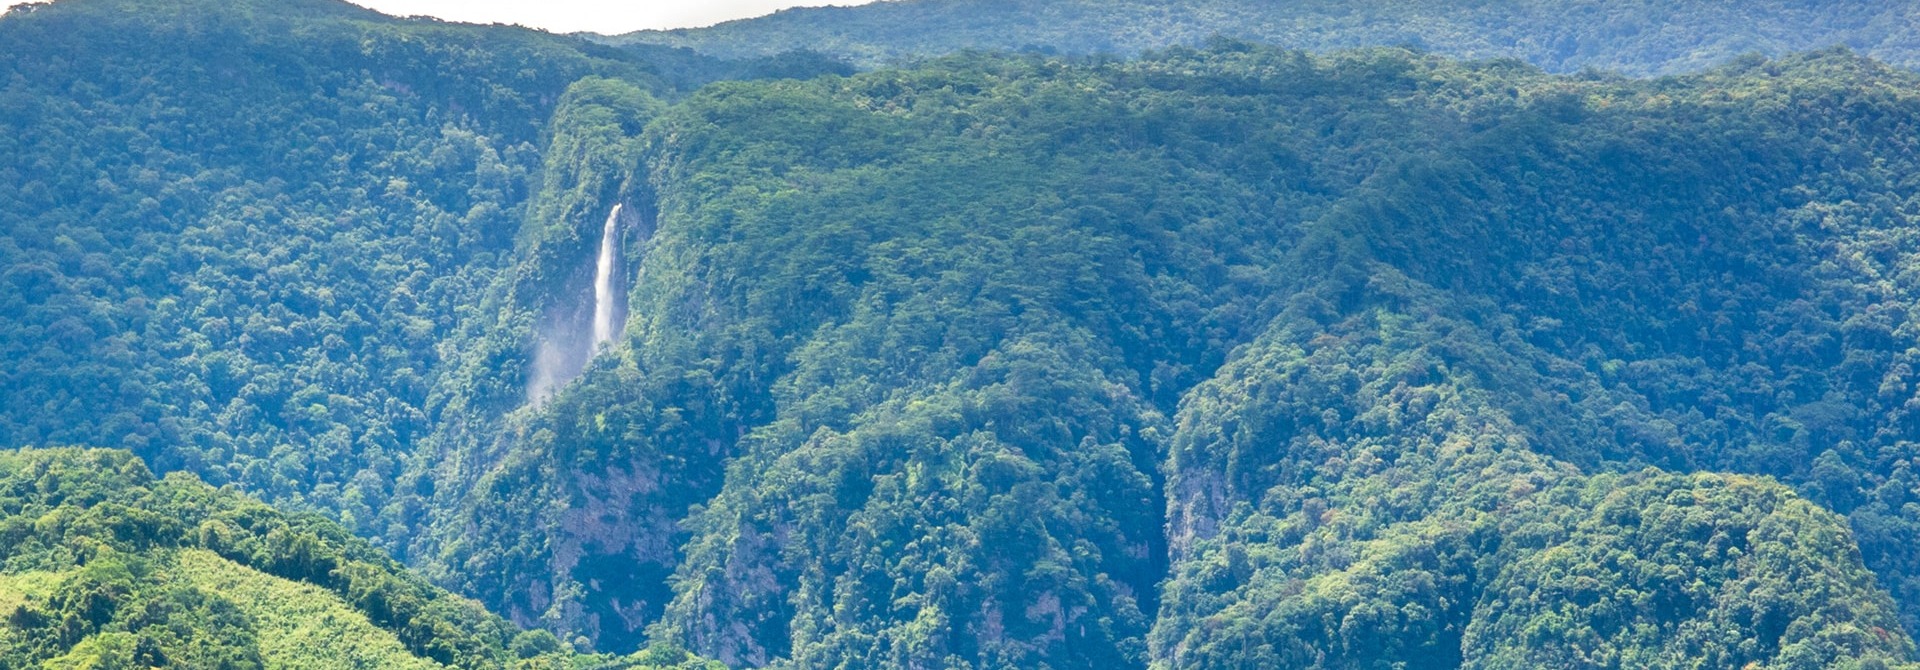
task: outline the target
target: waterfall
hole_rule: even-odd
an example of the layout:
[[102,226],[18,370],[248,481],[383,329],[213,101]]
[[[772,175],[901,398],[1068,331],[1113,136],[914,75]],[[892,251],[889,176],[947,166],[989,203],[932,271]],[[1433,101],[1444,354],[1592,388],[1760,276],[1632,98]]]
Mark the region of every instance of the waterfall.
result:
[[561,294],[569,297],[549,306],[536,332],[536,342],[528,377],[527,398],[532,405],[541,405],[559,389],[582,374],[592,359],[621,335],[625,319],[625,287],[621,279],[621,255],[622,217],[629,214],[622,203],[613,207],[604,224],[591,284],[591,303],[587,299],[584,272],[575,274]]
[[619,219],[623,208],[623,204],[615,204],[604,225],[594,282],[594,306],[590,352],[596,352],[611,341],[618,333],[617,313],[618,289],[614,283],[619,257]]

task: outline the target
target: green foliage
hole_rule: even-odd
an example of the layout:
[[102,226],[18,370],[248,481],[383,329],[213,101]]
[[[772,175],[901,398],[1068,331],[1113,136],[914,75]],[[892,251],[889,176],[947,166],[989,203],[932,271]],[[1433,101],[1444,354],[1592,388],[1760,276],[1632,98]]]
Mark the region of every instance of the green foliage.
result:
[[507,28],[481,28],[392,19],[339,2],[242,3],[72,0],[0,18],[0,266],[5,268],[0,346],[9,364],[0,375],[0,445],[124,444],[165,469],[183,468],[299,507],[325,509],[364,533],[387,532],[379,517],[413,442],[430,430],[427,395],[443,359],[439,349],[504,263],[540,163],[536,145],[555,101],[572,81],[596,71],[646,80],[635,65],[583,53],[607,51],[569,39]]
[[97,668],[169,667],[221,669],[304,668],[706,667],[705,662],[666,648],[628,659],[573,654],[533,636],[527,645],[510,642],[528,637],[474,603],[431,586],[335,524],[312,516],[286,515],[228,490],[216,490],[185,474],[156,479],[128,452],[62,449],[0,453],[0,606],[0,667]]
[[[31,596],[12,613],[8,655],[23,662],[68,653],[110,656],[122,647],[113,638],[75,648],[99,635],[133,636],[143,664],[188,667],[283,667],[287,647],[377,658],[394,655],[461,667],[499,665],[507,624],[403,572],[399,566],[334,524],[313,517],[287,516],[234,494],[218,491],[184,475],[155,480],[138,460],[124,452],[53,450],[0,453],[0,526],[7,529],[7,548],[0,554],[9,573],[26,570],[59,572],[58,586],[40,600]],[[363,636],[349,629],[306,627],[337,619],[382,632],[392,649],[357,653],[349,648]]]
[[1308,338],[1297,332],[1270,333],[1185,404],[1173,449],[1175,567],[1153,640],[1168,667],[1699,667],[1828,667],[1859,660],[1896,663],[1911,658],[1912,645],[1897,626],[1897,610],[1864,567],[1842,520],[1771,482],[1726,475],[1668,475],[1656,471],[1588,476],[1534,452],[1525,428],[1493,405],[1478,369],[1491,348],[1468,324],[1432,315],[1414,317],[1381,311]]
[[[489,544],[455,545],[456,565],[508,576],[546,566],[553,601],[618,612],[598,556],[675,565],[668,603],[650,633],[734,663],[869,666],[1497,665],[1519,656],[1467,632],[1537,616],[1491,609],[1490,583],[1549,547],[1593,541],[1565,535],[1601,505],[1577,492],[1616,471],[1734,471],[1779,477],[1842,514],[1898,488],[1913,433],[1901,409],[1912,387],[1865,371],[1902,369],[1901,328],[1838,315],[1905,313],[1903,288],[1858,292],[1906,261],[1904,129],[1920,118],[1905,74],[1835,51],[1658,82],[1547,75],[1510,61],[1458,64],[1391,50],[1329,57],[1230,44],[1127,62],[1077,64],[1037,57],[967,56],[845,79],[711,85],[649,124],[642,158],[659,214],[640,261],[626,341],[501,442],[461,527],[527,528],[514,511],[559,499],[502,561]],[[1759,664],[1905,661],[1912,649],[1899,618],[1912,609],[1898,540],[1848,555],[1845,529],[1780,490],[1717,501],[1702,524],[1749,536],[1789,519],[1807,532],[1767,550],[1822,576],[1824,595],[1775,603],[1796,633],[1748,646],[1762,619],[1714,619],[1706,609],[1608,608],[1608,634],[1525,652],[1667,664],[1696,648]],[[1383,370],[1361,374],[1343,347],[1285,374],[1261,363],[1260,333],[1298,345],[1367,332],[1375,320],[1407,333],[1393,347],[1439,358],[1365,353]],[[1283,392],[1300,396],[1229,431],[1193,391],[1225,365],[1269,405]],[[1760,603],[1780,578],[1773,563],[1717,559],[1695,566],[1662,556],[1659,569],[1724,576],[1745,591],[1692,590],[1693,597]],[[1180,454],[1217,433],[1234,448],[1190,460]],[[1884,202],[1876,214],[1830,215],[1843,202]],[[1822,249],[1878,248],[1843,266]],[[1434,398],[1395,397],[1399,384],[1436,387]],[[1344,489],[1295,476],[1331,468]],[[682,465],[733,459],[724,472]],[[1166,504],[1171,536],[1152,532]]]
[[[405,523],[431,527],[415,539],[419,554],[440,557],[436,574],[467,593],[491,594],[493,606],[512,618],[574,632],[590,632],[605,648],[639,648],[630,611],[653,619],[665,601],[664,577],[672,558],[654,553],[675,531],[669,522],[653,521],[647,527],[593,528],[599,515],[570,511],[585,506],[605,487],[563,487],[555,470],[527,472],[543,465],[528,455],[545,452],[560,435],[588,453],[562,456],[569,465],[601,462],[647,464],[644,445],[623,445],[622,435],[639,427],[641,417],[656,411],[642,403],[671,402],[672,377],[648,383],[629,376],[598,382],[591,393],[572,387],[549,399],[536,387],[566,380],[539,379],[540,349],[552,345],[574,348],[560,365],[586,366],[589,342],[581,341],[592,306],[593,259],[599,250],[600,225],[617,202],[642,213],[622,239],[625,258],[644,258],[651,231],[651,187],[641,166],[640,130],[659,112],[659,104],[641,90],[620,81],[590,78],[574,84],[564,96],[550,128],[543,186],[535,196],[516,248],[516,262],[497,277],[477,315],[449,343],[457,367],[436,385],[429,404],[447,420],[423,440],[418,467],[405,476],[423,484],[397,502]],[[570,524],[596,533],[595,561],[581,570],[598,570],[600,599],[590,608],[579,602],[581,587],[570,573],[580,549],[546,541],[538,531],[553,524]],[[646,495],[645,505],[679,510],[701,498],[699,488],[664,488],[660,482],[693,478],[674,470],[717,464],[682,460],[640,482],[614,481],[623,496]],[[579,401],[584,397],[603,399],[616,392],[625,404],[614,417]],[[472,457],[475,453],[509,453],[503,463]],[[552,571],[555,579],[534,581],[525,577]],[[542,413],[514,410],[541,403]],[[475,486],[485,494],[468,496]]]
[[[436,481],[457,492],[462,472],[422,472],[415,455],[442,440],[464,444],[525,398],[523,354],[536,324],[583,283],[571,275],[593,238],[568,225],[579,216],[602,220],[610,203],[646,185],[631,174],[639,130],[658,109],[656,65],[576,39],[505,27],[462,26],[385,17],[341,2],[70,0],[11,12],[0,25],[0,274],[0,356],[0,445],[123,444],[164,470],[183,469],[296,509],[319,510],[403,554],[435,516],[451,517],[459,506],[431,499]],[[719,76],[803,76],[835,66],[806,57],[731,64],[690,57],[676,84]],[[460,584],[486,593],[503,585],[481,579]]]
[[1829,667],[1842,660],[1896,661],[1911,657],[1911,645],[1897,632],[1890,601],[1875,589],[1840,519],[1774,484],[1721,475],[1646,475],[1623,478],[1597,477],[1582,492],[1591,510],[1562,543],[1523,558],[1492,580],[1465,637],[1476,667],[1615,665],[1626,667]]

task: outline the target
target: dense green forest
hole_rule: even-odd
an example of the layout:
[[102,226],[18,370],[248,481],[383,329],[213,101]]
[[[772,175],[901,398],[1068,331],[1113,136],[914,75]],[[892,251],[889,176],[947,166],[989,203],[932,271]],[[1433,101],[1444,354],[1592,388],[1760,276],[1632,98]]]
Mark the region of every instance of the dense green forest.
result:
[[1517,57],[1557,73],[1593,68],[1639,74],[1696,72],[1748,53],[1775,55],[1844,45],[1901,66],[1920,66],[1920,8],[1909,2],[1864,0],[1310,0],[912,0],[885,0],[861,6],[789,9],[768,17],[693,29],[638,32],[602,40],[613,44],[690,47],[705,54],[732,58],[763,57],[799,50],[829,54],[873,67],[972,49],[1039,51],[1048,53],[1129,55],[1176,46],[1199,46],[1217,35],[1313,51],[1382,46],[1410,47],[1463,58]]
[[[1726,3],[1260,3],[900,2],[613,41],[387,17],[333,1],[62,0],[0,17],[0,450],[0,497],[0,667],[703,667],[707,662],[780,667],[1912,668],[1920,607],[1920,220],[1920,80],[1902,3],[1761,3],[1737,30]],[[1225,26],[1274,46],[1208,37]]]
[[[581,76],[611,75],[667,97],[674,91],[648,62],[583,43],[528,31],[395,20],[341,3],[315,0],[252,3],[115,0],[70,2],[9,13],[0,36],[0,176],[0,261],[5,265],[4,384],[0,437],[7,444],[124,444],[165,469],[188,468],[216,483],[240,482],[253,492],[337,512],[349,525],[371,533],[413,441],[431,430],[430,387],[448,358],[441,350],[508,266],[531,193],[540,189],[544,130],[563,93]],[[692,86],[703,76],[757,76],[752,68],[681,56],[675,81]]]
[[[1042,57],[971,56],[847,79],[710,86],[664,113],[643,135],[660,215],[643,254],[627,341],[508,443],[461,528],[507,517],[518,534],[531,483],[574,498],[535,534],[455,551],[464,573],[527,575],[523,556],[570,569],[522,596],[609,598],[595,546],[646,575],[668,541],[684,549],[652,633],[735,663],[1012,666],[1506,664],[1530,654],[1658,666],[1698,655],[1784,667],[1911,654],[1897,602],[1911,603],[1912,435],[1902,326],[1863,315],[1905,313],[1903,209],[1914,76],[1844,53],[1742,63],[1703,76],[1661,81],[1552,77],[1511,61],[1462,65],[1392,50],[1335,57],[1229,45],[1126,62],[1078,65]],[[1570,612],[1527,596],[1560,572],[1630,589]],[[1620,518],[1620,495],[1672,501],[1676,511],[1653,519]],[[1763,480],[1684,476],[1697,471],[1753,472],[1799,485],[1800,497]],[[1294,373],[1268,347],[1326,348]],[[1386,352],[1366,349],[1367,331],[1412,332]],[[731,445],[721,474],[685,467]],[[658,519],[692,507],[683,541]],[[1515,647],[1508,628],[1559,642]],[[1209,400],[1239,382],[1244,400]],[[606,538],[662,538],[621,548]]]
[[4,398],[0,434],[11,445],[92,444],[129,447],[164,470],[188,468],[215,484],[234,482],[264,496],[334,511],[350,526],[370,531],[416,434],[427,432],[426,397],[441,341],[503,263],[540,164],[538,141],[554,101],[575,78],[612,71],[646,82],[644,72],[616,61],[595,60],[565,41],[524,32],[401,22],[335,2],[188,3],[127,1],[66,3],[8,15],[0,35],[0,78],[8,81],[0,108],[0,257],[5,266]]
[[228,489],[215,489],[182,472],[158,478],[126,451],[63,449],[0,453],[0,667],[80,669],[185,668],[231,670],[278,668],[489,668],[602,670],[719,667],[663,646],[625,659],[575,654],[547,631],[522,632],[474,602],[430,585],[337,524],[316,515],[287,515]]

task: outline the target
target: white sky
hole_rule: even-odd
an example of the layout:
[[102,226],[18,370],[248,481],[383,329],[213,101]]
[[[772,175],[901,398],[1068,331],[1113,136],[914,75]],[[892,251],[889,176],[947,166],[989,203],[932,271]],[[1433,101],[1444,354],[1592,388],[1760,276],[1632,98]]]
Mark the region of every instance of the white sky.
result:
[[[518,24],[558,32],[593,32],[616,34],[645,29],[661,29],[704,26],[729,20],[761,16],[786,7],[865,4],[874,0],[349,0],[357,4],[395,15],[428,15],[451,21]],[[20,3],[16,0],[0,0],[0,4],[10,7]]]

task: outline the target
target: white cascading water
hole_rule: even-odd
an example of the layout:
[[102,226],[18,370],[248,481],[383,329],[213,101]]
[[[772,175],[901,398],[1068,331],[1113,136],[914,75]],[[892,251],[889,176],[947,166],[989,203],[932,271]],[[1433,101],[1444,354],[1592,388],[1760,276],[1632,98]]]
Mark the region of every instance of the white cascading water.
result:
[[624,325],[624,288],[619,282],[621,217],[624,212],[624,205],[615,205],[604,224],[593,282],[593,301],[590,321],[586,320],[585,304],[562,305],[549,312],[540,328],[528,380],[527,397],[532,406],[540,406],[559,389],[580,375],[593,357],[607,347],[619,336]]
[[616,204],[605,222],[594,283],[595,302],[592,325],[591,351],[597,351],[616,337],[616,299],[615,275],[618,258],[618,225],[623,205]]

